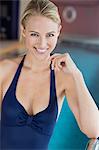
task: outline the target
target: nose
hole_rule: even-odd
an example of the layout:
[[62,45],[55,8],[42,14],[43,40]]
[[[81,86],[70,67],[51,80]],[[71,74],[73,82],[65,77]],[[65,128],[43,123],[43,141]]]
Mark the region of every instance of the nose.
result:
[[38,45],[39,43],[39,48],[44,49],[47,47],[47,39],[44,37],[40,37],[39,40]]

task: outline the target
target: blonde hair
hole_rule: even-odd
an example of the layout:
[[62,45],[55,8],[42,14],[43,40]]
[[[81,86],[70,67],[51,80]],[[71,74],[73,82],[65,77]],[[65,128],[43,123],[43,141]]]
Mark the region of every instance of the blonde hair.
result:
[[25,26],[25,24],[29,17],[32,16],[38,15],[42,15],[53,20],[55,22],[60,25],[61,23],[61,21],[57,6],[55,4],[48,0],[31,0],[28,4],[24,11],[22,16],[21,19],[21,23],[23,26],[24,28]]
[[[61,21],[57,6],[55,4],[48,0],[31,0],[28,4],[23,13],[21,17],[21,18],[20,22],[23,27],[25,28],[26,23],[30,16],[41,15],[42,15],[53,20],[53,21],[59,25],[61,25]],[[24,40],[24,39],[21,33],[20,34],[20,42],[22,42],[23,44]]]

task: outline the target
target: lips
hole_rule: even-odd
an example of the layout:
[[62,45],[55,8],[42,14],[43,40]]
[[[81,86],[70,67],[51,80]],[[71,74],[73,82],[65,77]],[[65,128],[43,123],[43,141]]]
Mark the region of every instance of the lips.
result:
[[42,49],[34,47],[38,53],[42,54],[48,51],[46,50],[48,49]]

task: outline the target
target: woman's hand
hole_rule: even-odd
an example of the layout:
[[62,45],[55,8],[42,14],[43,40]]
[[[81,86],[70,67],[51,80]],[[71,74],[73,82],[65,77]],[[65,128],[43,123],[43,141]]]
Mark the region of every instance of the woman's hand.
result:
[[52,62],[52,69],[54,69],[54,68],[59,71],[61,70],[66,73],[75,74],[76,73],[80,73],[79,69],[77,67],[70,56],[69,53],[65,53],[63,54],[55,53],[57,54],[53,54],[50,58]]

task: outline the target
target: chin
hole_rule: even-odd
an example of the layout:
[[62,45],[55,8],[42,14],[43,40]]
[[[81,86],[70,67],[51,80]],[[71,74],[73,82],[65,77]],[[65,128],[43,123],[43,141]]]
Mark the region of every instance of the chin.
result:
[[35,54],[34,52],[34,56],[37,57],[35,58],[42,61],[49,57],[50,55],[50,53],[40,54]]

